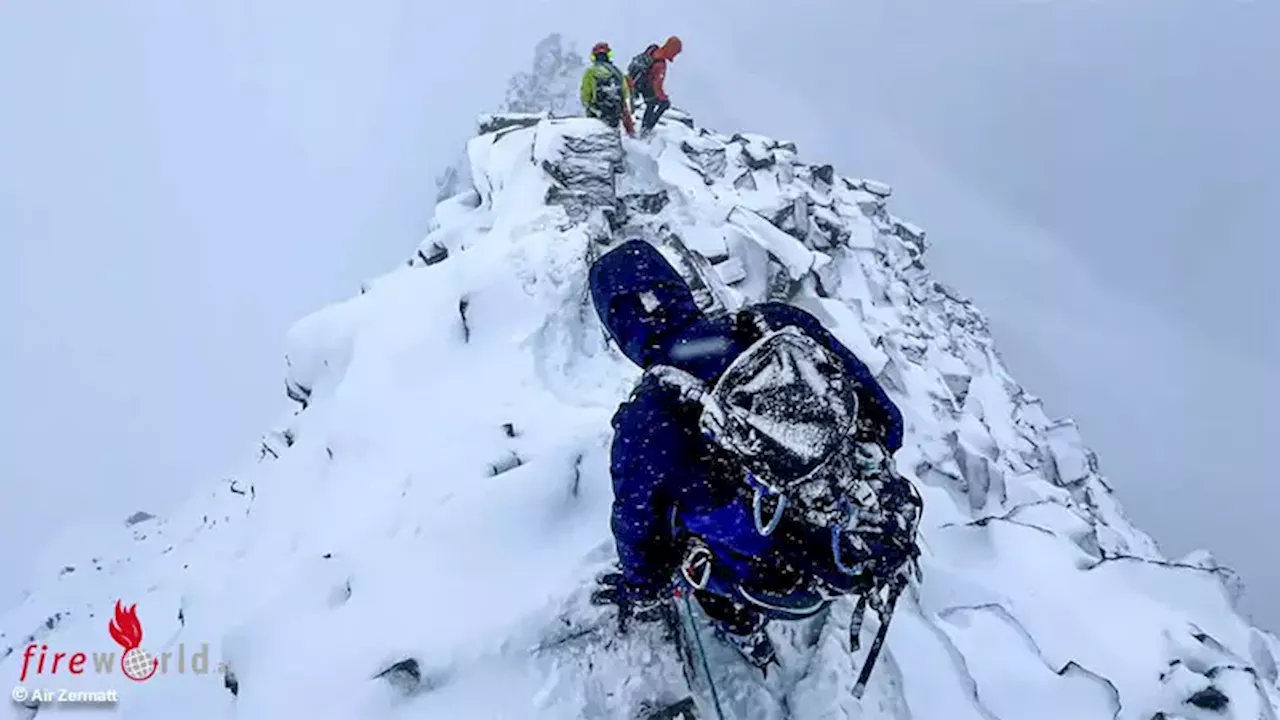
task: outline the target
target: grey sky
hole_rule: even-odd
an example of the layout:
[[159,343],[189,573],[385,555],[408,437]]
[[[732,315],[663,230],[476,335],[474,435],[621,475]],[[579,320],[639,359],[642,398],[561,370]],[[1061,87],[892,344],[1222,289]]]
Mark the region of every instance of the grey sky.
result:
[[1280,206],[1278,5],[1264,2],[873,2],[703,3],[673,18],[580,2],[441,5],[398,0],[359,3],[229,0],[175,4],[152,0],[0,3],[0,294],[6,353],[0,372],[0,490],[6,499],[0,516],[0,591],[13,590],[32,537],[70,518],[120,519],[139,506],[160,512],[251,456],[253,441],[282,411],[280,349],[288,324],[406,256],[424,231],[439,165],[455,158],[475,113],[492,105],[539,38],[557,29],[585,41],[609,39],[623,56],[672,31],[682,34],[687,48],[669,75],[674,98],[708,123],[787,136],[811,159],[896,185],[895,210],[931,232],[934,270],[980,302],[1016,375],[1057,412],[1077,417],[1131,514],[1172,552],[1206,546],[1240,569],[1252,590],[1249,607],[1261,622],[1280,627],[1280,571],[1270,559],[1266,535],[1280,491],[1267,451],[1279,429],[1270,409],[1280,402],[1275,235],[1268,210]]
[[[760,96],[788,95],[785,104],[738,102],[745,89],[703,76],[701,86],[763,130],[793,136],[806,154],[836,160],[840,169],[879,177],[897,186],[895,211],[929,229],[935,244],[931,267],[974,298],[993,319],[998,341],[1016,376],[1056,412],[1076,417],[1131,515],[1173,554],[1205,546],[1241,571],[1250,589],[1245,608],[1264,624],[1280,627],[1280,571],[1270,550],[1272,518],[1280,493],[1269,450],[1280,428],[1273,411],[1280,403],[1280,322],[1275,321],[1277,257],[1269,211],[1280,206],[1280,99],[1266,88],[1280,87],[1280,65],[1273,41],[1280,29],[1280,7],[1272,3],[868,3],[834,23],[825,2],[789,2],[802,18],[781,31],[769,21],[736,26],[745,48],[734,58]],[[841,68],[843,81],[800,69],[801,60],[812,68]],[[771,45],[789,49],[777,55],[759,51]]]

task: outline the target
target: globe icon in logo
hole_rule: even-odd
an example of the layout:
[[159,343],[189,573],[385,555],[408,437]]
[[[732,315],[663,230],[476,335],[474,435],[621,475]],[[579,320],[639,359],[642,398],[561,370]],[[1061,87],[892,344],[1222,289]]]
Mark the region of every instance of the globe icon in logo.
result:
[[122,658],[122,669],[126,676],[136,681],[148,680],[155,671],[156,661],[150,657],[146,651],[140,648],[136,648],[126,652]]
[[124,609],[122,601],[117,600],[114,617],[107,625],[112,638],[122,647],[123,651],[120,661],[121,672],[130,679],[139,682],[147,680],[157,672],[160,663],[140,647],[143,637],[142,626],[136,615],[136,604]]

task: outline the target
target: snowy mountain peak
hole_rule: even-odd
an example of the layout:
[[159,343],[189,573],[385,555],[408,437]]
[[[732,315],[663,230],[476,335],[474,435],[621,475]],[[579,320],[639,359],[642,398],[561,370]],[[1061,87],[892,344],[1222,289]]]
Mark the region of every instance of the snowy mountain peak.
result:
[[[263,462],[166,518],[149,518],[94,544],[0,623],[0,672],[18,681],[32,643],[65,653],[112,650],[107,624],[117,599],[137,604],[143,648],[155,656],[208,649],[210,672],[169,670],[145,682],[126,682],[117,674],[34,674],[24,685],[119,691],[114,713],[133,718],[633,718],[640,707],[686,695],[680,658],[654,627],[617,635],[610,615],[585,602],[595,575],[611,563],[609,449],[611,415],[640,372],[606,341],[585,286],[590,262],[624,239],[648,238],[686,275],[703,307],[717,313],[765,299],[787,300],[812,312],[868,363],[904,411],[908,436],[896,464],[924,495],[922,578],[900,603],[883,656],[861,701],[850,692],[862,656],[847,647],[853,603],[840,601],[823,617],[774,629],[782,667],[764,681],[744,679],[727,700],[743,717],[977,720],[1275,718],[1280,706],[1276,639],[1250,626],[1232,607],[1233,576],[1204,552],[1170,561],[1125,518],[1073,423],[1047,417],[1039,401],[1009,377],[980,312],[925,269],[926,234],[888,210],[889,186],[800,161],[795,145],[756,135],[715,133],[673,110],[650,141],[626,140],[592,120],[513,114],[486,116],[467,149],[471,187],[439,203],[431,231],[405,265],[366,285],[364,293],[301,320],[290,334],[288,393],[302,408],[264,447]],[[3,716],[31,718],[47,711],[31,701],[4,706]]]

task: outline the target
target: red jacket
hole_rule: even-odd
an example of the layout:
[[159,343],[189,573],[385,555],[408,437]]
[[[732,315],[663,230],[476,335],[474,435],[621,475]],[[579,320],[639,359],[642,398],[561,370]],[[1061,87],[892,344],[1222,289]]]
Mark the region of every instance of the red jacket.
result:
[[650,56],[653,60],[649,73],[649,85],[654,96],[661,100],[668,100],[664,85],[668,62],[674,59],[682,51],[682,42],[678,37],[672,36],[662,46],[650,51]]
[[661,49],[659,48],[651,53],[653,60],[649,73],[649,85],[653,94],[660,100],[667,100],[668,98],[663,85],[665,79],[667,68],[667,59],[661,56]]

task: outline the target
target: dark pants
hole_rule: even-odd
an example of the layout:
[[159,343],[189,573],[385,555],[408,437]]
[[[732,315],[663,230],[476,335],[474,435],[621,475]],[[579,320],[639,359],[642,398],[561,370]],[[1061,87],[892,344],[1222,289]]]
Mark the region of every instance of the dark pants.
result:
[[763,625],[766,618],[759,611],[731,599],[702,590],[694,590],[694,597],[708,617],[725,630],[736,635],[747,635]]
[[616,128],[622,124],[622,108],[615,105],[606,104],[593,107],[591,113],[595,117],[611,127]]
[[651,130],[655,127],[661,117],[670,106],[670,101],[666,99],[659,99],[655,96],[645,95],[645,112],[642,120],[641,129],[643,133]]

